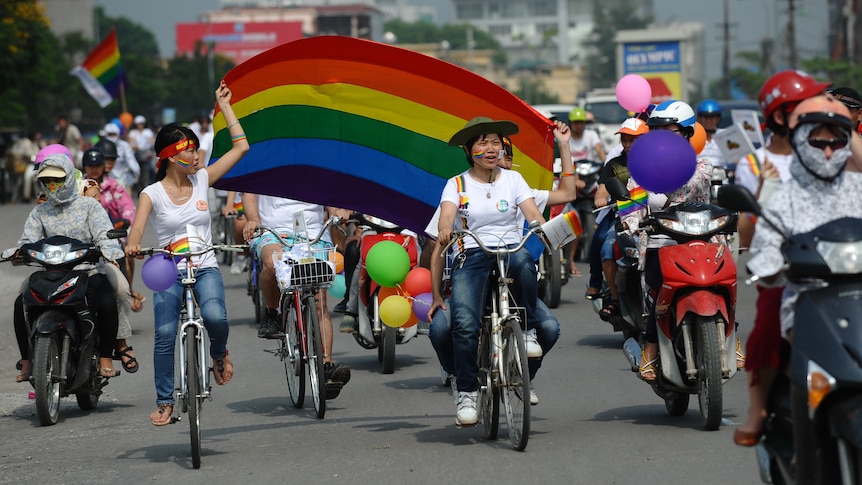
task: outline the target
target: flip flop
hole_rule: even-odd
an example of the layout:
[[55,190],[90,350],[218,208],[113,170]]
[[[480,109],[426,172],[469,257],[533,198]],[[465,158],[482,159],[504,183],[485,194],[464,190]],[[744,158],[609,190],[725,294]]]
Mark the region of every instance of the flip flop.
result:
[[[150,417],[151,423],[155,426],[164,426],[170,424],[172,424],[173,420],[171,416],[173,409],[173,405],[169,404],[159,404],[157,412],[152,413]],[[167,413],[168,419],[163,421],[154,419],[154,414],[156,418],[157,417],[161,417]]]
[[[138,362],[134,356],[127,353],[134,350],[132,346],[126,346],[125,348],[115,351],[113,358],[113,360],[117,360],[121,361],[123,368],[129,373],[136,373],[139,367]],[[128,358],[129,360],[125,361],[121,359]]]
[[[214,378],[217,384],[222,385],[229,383],[233,376],[233,366],[229,359],[225,363],[225,357],[229,356],[229,353],[226,348],[225,356],[220,359],[214,359],[214,365],[212,369]],[[224,376],[228,365],[231,372],[231,376],[225,379]]]

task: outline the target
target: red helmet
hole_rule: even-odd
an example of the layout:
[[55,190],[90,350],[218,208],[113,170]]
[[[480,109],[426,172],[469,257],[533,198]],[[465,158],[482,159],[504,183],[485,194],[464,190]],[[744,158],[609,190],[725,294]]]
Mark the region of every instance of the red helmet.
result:
[[786,70],[777,73],[767,79],[760,91],[759,100],[759,106],[765,117],[769,118],[775,110],[784,104],[798,102],[823,92],[832,83],[824,83],[818,82],[805,72],[797,70]]

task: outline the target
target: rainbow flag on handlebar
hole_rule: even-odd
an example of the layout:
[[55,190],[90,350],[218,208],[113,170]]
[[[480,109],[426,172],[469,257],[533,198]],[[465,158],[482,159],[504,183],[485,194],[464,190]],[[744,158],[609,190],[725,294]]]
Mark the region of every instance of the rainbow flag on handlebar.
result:
[[646,205],[648,201],[648,194],[646,190],[639,186],[638,186],[630,190],[630,200],[618,201],[617,204],[618,215],[623,216],[628,215],[638,210]]
[[[190,252],[190,246],[188,237],[184,237],[175,241],[168,245],[167,249],[174,253],[183,253]],[[174,261],[178,263],[183,260],[183,256],[174,256]]]

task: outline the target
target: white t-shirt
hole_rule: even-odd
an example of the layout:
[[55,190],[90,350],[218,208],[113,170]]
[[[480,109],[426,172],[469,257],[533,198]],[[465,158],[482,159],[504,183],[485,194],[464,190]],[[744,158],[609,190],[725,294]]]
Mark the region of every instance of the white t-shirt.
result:
[[[324,214],[324,209],[322,205],[285,198],[265,195],[257,195],[257,202],[258,214],[262,225],[270,227],[290,236],[294,236],[294,215],[299,212],[303,213],[307,231],[307,238],[315,239],[322,229]],[[323,240],[329,240],[325,236]]]
[[[202,169],[187,177],[192,182],[192,194],[188,200],[179,205],[173,203],[167,193],[161,181],[148,186],[142,192],[150,197],[153,207],[149,220],[157,234],[159,246],[167,247],[180,242],[186,237],[191,251],[212,244],[211,229],[211,218],[209,212],[207,193],[209,187],[207,170]],[[217,260],[212,251],[200,256],[192,257],[194,265],[199,268],[218,267]],[[182,259],[177,263],[178,269],[185,269],[187,260]]]
[[569,146],[571,155],[574,162],[585,159],[590,160],[595,160],[600,161],[596,152],[595,146],[602,143],[597,132],[587,129],[585,129],[580,140],[576,140],[573,135],[569,141]]
[[146,127],[140,130],[136,128],[129,131],[128,136],[129,142],[133,145],[133,149],[138,152],[143,151],[151,151],[154,149],[155,133],[149,128]]
[[[772,153],[763,148],[758,148],[755,152],[758,159],[762,165],[767,160],[775,166],[782,182],[786,182],[792,178],[790,171],[790,166],[793,156],[792,154],[784,155]],[[749,190],[752,194],[756,194],[759,186],[759,177],[755,175],[751,170],[748,161],[743,158],[738,162],[735,174],[737,184],[742,186]]]
[[[521,236],[518,205],[526,200],[534,197],[533,193],[520,173],[509,170],[500,170],[500,177],[493,183],[482,183],[474,179],[466,172],[447,181],[441,197],[441,203],[447,201],[456,205],[457,211],[453,228],[474,230],[485,245],[491,247],[498,247],[502,245],[516,244],[520,242]],[[467,236],[464,240],[464,249],[479,247],[477,243]],[[459,194],[458,179],[464,180],[464,186]]]

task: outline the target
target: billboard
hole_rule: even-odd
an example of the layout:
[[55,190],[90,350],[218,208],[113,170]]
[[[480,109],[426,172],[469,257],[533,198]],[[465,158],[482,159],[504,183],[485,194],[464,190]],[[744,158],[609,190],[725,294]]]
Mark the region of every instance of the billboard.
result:
[[230,58],[236,65],[270,48],[304,37],[302,30],[302,21],[292,22],[230,22],[208,23],[176,23],[176,49],[177,55],[189,55],[194,53],[195,46],[199,41],[206,45],[212,44],[216,53]]
[[682,76],[681,49],[679,41],[663,41],[661,42],[637,42],[623,43],[623,74],[637,74],[645,78],[649,83],[652,89],[652,98],[651,102],[656,104],[671,99],[685,99],[682,87]]

